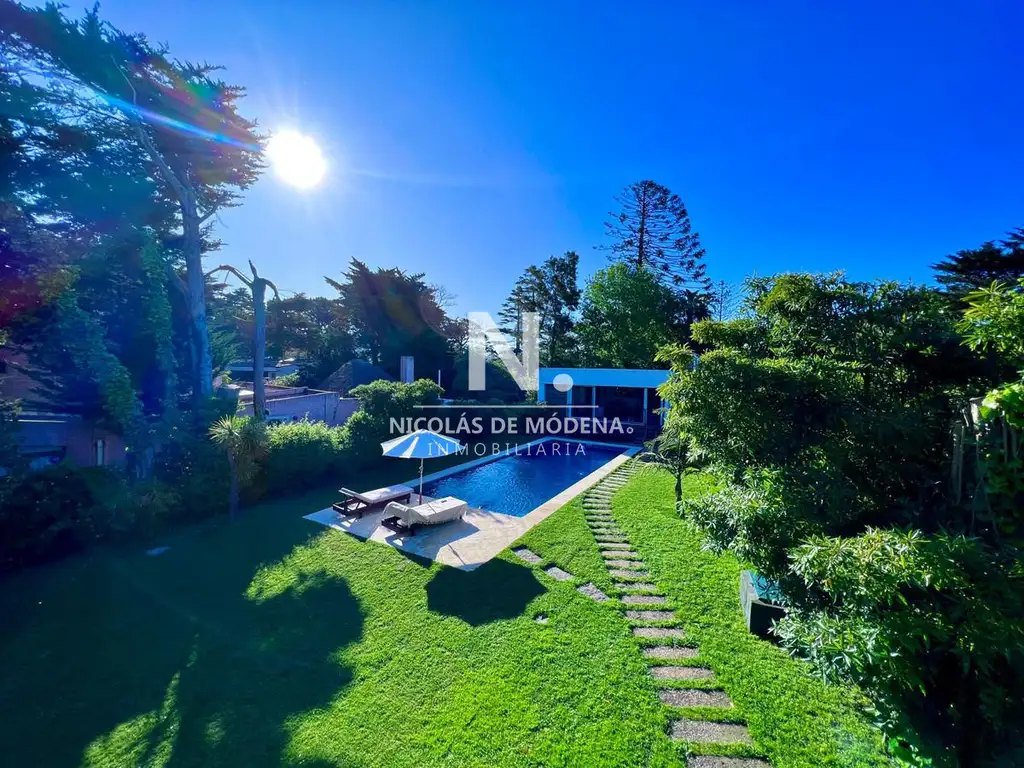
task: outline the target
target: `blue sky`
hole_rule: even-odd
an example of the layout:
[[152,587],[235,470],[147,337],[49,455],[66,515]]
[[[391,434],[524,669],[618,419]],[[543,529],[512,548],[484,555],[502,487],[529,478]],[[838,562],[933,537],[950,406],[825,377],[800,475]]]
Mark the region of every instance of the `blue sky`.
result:
[[496,310],[522,268],[569,249],[579,251],[584,276],[605,265],[602,222],[616,192],[633,180],[652,177],[682,195],[707,250],[710,276],[729,281],[785,270],[845,270],[854,278],[929,279],[928,265],[950,251],[979,244],[1024,223],[1024,46],[1019,44],[1024,5],[1018,2],[665,2],[272,2],[268,0],[105,0],[102,15],[118,26],[169,44],[175,56],[224,64],[227,78],[250,89],[243,110],[268,129],[292,127],[317,137],[331,163],[326,185],[304,194],[286,187],[269,174],[250,191],[243,206],[222,215],[223,260],[243,265],[249,257],[284,290],[330,295],[322,275],[337,276],[352,255],[376,264],[423,272],[458,295],[458,311]]

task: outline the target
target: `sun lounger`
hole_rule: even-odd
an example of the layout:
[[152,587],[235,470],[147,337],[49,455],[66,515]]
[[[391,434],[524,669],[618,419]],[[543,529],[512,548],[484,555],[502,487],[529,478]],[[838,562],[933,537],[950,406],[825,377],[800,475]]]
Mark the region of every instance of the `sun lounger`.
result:
[[333,509],[343,515],[353,515],[360,516],[372,508],[381,506],[390,502],[401,501],[410,501],[414,491],[411,487],[404,485],[394,485],[383,488],[375,489],[361,494],[342,487],[339,492],[345,497],[342,501],[332,504]]
[[453,497],[446,497],[415,506],[393,502],[387,503],[381,523],[386,527],[399,533],[413,535],[422,526],[435,525],[461,519],[468,509],[467,503]]

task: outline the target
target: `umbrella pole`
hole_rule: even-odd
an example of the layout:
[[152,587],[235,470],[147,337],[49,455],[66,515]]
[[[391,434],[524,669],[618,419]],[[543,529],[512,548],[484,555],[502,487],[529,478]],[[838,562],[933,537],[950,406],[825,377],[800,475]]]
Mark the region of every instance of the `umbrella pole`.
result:
[[423,483],[424,465],[424,461],[421,457],[420,474],[419,501],[421,505],[423,502]]

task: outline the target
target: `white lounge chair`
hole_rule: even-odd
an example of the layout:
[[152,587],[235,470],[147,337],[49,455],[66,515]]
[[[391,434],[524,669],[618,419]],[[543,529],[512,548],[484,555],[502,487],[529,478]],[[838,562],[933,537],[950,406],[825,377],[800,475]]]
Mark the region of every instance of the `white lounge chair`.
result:
[[388,528],[402,534],[415,535],[417,529],[423,526],[434,525],[461,519],[469,508],[466,502],[453,497],[446,497],[414,506],[409,506],[396,502],[389,502],[385,508],[381,524]]
[[339,492],[345,497],[341,502],[334,503],[331,508],[345,516],[353,514],[360,516],[371,508],[383,505],[389,502],[405,500],[410,501],[414,492],[411,487],[399,484],[372,490],[361,494],[342,487]]

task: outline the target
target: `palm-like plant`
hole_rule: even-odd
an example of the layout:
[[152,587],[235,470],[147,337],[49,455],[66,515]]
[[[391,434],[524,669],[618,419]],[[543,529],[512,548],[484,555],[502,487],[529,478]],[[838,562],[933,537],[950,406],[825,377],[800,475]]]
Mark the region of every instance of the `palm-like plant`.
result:
[[673,419],[669,418],[664,425],[663,430],[657,437],[645,444],[646,451],[642,456],[641,471],[646,468],[655,468],[667,470],[672,473],[675,479],[675,497],[677,510],[682,500],[682,478],[689,464],[689,440]]
[[267,431],[266,425],[256,418],[233,415],[224,417],[210,427],[209,433],[212,440],[226,450],[230,470],[229,517],[234,520],[238,512],[240,488],[250,483],[255,476],[259,460],[266,455],[268,446]]

